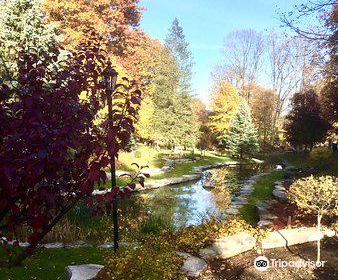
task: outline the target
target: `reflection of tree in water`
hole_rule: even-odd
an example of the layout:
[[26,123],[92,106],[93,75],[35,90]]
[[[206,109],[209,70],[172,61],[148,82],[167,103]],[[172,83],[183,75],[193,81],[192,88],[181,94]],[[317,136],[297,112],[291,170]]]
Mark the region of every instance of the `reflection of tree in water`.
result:
[[171,188],[160,188],[155,191],[151,193],[151,195],[146,196],[145,203],[151,214],[155,217],[160,217],[164,222],[178,227],[183,226],[189,221],[191,212],[191,208],[194,202],[191,200],[190,195],[193,191],[188,187],[179,187],[175,188],[169,187]]

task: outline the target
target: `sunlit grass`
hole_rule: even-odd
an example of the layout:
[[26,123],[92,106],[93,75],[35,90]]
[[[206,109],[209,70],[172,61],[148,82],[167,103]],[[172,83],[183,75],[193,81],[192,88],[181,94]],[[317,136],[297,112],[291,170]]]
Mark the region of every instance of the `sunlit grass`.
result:
[[[64,249],[40,249],[31,257],[25,260],[22,266],[9,269],[4,268],[0,268],[0,280],[25,280],[29,279],[42,280],[65,280],[65,267],[69,265],[90,264],[90,263],[97,264],[103,264],[103,257],[112,249],[101,249],[94,247],[80,247],[82,248]],[[4,255],[3,249],[0,247],[0,258],[3,259]]]
[[256,203],[267,200],[273,198],[272,192],[275,186],[274,182],[278,181],[283,179],[284,175],[284,171],[275,171],[271,173],[263,176],[258,179],[253,186],[253,193],[249,196],[248,200],[249,204],[243,206],[240,210],[240,212],[244,220],[251,224],[254,224],[258,222],[258,216],[256,207]]

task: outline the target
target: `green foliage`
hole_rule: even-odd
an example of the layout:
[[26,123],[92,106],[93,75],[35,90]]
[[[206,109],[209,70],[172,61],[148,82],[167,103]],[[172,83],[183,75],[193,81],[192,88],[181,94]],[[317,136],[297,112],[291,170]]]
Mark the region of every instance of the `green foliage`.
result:
[[253,186],[253,191],[248,199],[249,204],[244,205],[240,208],[240,212],[243,219],[252,225],[256,224],[258,221],[258,216],[256,207],[256,203],[269,199],[273,197],[272,191],[274,190],[275,185],[274,183],[279,180],[282,180],[284,176],[284,171],[276,171],[261,177],[257,180]]
[[254,154],[252,153],[258,152],[259,148],[257,131],[253,123],[250,112],[249,106],[243,101],[239,106],[238,111],[233,120],[228,133],[225,135],[224,140],[226,147],[230,152],[233,155],[239,156],[241,158],[245,155]]
[[59,39],[56,35],[55,28],[51,25],[45,23],[46,17],[41,10],[41,0],[13,0],[11,1],[6,1],[0,5],[0,30],[0,76],[6,80],[6,77],[16,77],[18,68],[18,52],[30,49],[31,52],[33,48],[37,53],[48,50],[50,47],[55,45]]
[[[104,255],[112,249],[101,249],[93,247],[80,247],[82,248],[62,249],[40,249],[30,258],[24,261],[22,266],[9,269],[5,268],[0,268],[0,280],[25,280],[29,279],[42,280],[66,280],[65,273],[65,267],[69,265],[78,265],[88,263],[102,264],[104,260]],[[0,259],[2,260],[5,254],[2,248],[0,248]]]
[[193,67],[192,55],[188,48],[189,44],[186,41],[183,29],[179,24],[178,20],[179,19],[175,18],[170,29],[168,34],[165,40],[165,44],[170,50],[172,56],[176,58],[179,68],[179,93],[186,94],[190,92],[191,88],[190,82],[192,75],[192,65]]
[[183,279],[182,275],[180,274],[179,269],[182,264],[182,259],[176,253],[174,243],[172,240],[168,240],[161,237],[150,236],[139,246],[129,247],[123,248],[116,252],[107,256],[105,270],[99,275],[98,280],[111,280],[115,279],[122,280],[126,279],[143,280],[166,280]]
[[326,215],[338,215],[338,203],[337,199],[338,195],[338,182],[335,177],[329,176],[322,176],[317,178],[313,176],[308,176],[310,177],[300,179],[294,182],[290,187],[288,195],[291,200],[302,210],[307,213],[314,213],[321,216]]
[[165,222],[161,217],[157,217],[150,215],[147,220],[140,224],[140,228],[139,229],[141,234],[149,235],[150,234],[154,235],[158,235],[161,231],[169,227],[168,223]]

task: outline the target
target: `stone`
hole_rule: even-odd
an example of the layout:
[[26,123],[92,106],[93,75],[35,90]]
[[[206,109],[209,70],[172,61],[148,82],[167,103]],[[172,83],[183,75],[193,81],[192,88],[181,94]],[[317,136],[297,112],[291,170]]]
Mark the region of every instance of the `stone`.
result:
[[217,252],[215,251],[211,248],[204,248],[199,250],[199,255],[204,259],[208,259],[213,258],[217,256]]
[[104,267],[103,265],[91,264],[85,264],[81,265],[76,265],[68,266],[65,268],[66,276],[67,280],[89,280],[94,279],[103,268]]
[[226,212],[226,213],[231,215],[235,215],[239,214],[239,212],[238,208],[234,208],[234,206],[232,206],[224,211]]
[[82,240],[79,240],[73,243],[67,244],[66,243],[65,248],[76,248],[88,246],[92,246],[86,243],[86,242]]
[[[121,247],[125,247],[132,246],[134,248],[138,248],[140,246],[138,242],[119,242],[119,246]],[[105,243],[104,243],[98,246],[98,248],[114,248],[114,243],[112,242],[107,242]]]
[[260,218],[260,220],[273,220],[279,217],[276,217],[278,216],[271,214],[273,213],[266,212],[261,213],[259,214]]
[[255,158],[251,158],[252,161],[256,163],[260,163],[258,164],[264,163],[264,160],[260,160]]
[[[262,248],[267,249],[281,247],[285,247],[303,243],[317,241],[318,239],[317,229],[313,227],[309,228],[303,228],[285,229],[268,233],[268,234],[262,241]],[[322,232],[319,237],[320,239],[323,238],[324,234]]]
[[273,226],[273,222],[269,220],[260,220],[257,224],[258,227],[261,228],[266,228],[272,226]]
[[65,245],[62,243],[57,242],[55,243],[50,243],[42,244],[41,247],[43,247],[47,249],[58,249],[65,248]]
[[285,192],[277,189],[274,189],[273,191],[273,195],[279,200],[283,202],[289,201],[288,200],[288,198]]
[[211,248],[213,250],[222,258],[226,259],[247,251],[253,249],[256,243],[256,239],[253,236],[246,232],[241,232],[239,233],[228,237],[224,237],[219,239],[214,242]]
[[176,252],[177,255],[184,258],[185,259],[189,258],[190,257],[192,256],[188,253],[182,252]]
[[207,264],[203,259],[191,256],[185,260],[182,267],[181,266],[181,271],[186,274],[190,277],[199,277],[202,272],[207,268]]

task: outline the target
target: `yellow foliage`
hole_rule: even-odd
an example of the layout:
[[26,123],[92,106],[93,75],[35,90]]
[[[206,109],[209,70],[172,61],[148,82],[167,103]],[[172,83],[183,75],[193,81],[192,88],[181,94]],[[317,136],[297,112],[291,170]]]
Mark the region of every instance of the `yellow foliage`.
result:
[[225,132],[229,129],[231,121],[237,112],[238,105],[241,101],[241,97],[240,97],[236,88],[229,84],[224,81],[220,81],[213,89],[211,100],[211,107],[212,113],[210,117],[210,123],[209,125],[213,133],[214,133],[219,137],[223,136]]
[[300,179],[294,182],[291,186],[288,194],[290,199],[300,208],[306,213],[314,213],[321,216],[324,215],[338,215],[338,181],[331,176],[322,176],[317,178],[312,176],[306,178]]

